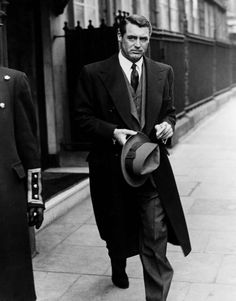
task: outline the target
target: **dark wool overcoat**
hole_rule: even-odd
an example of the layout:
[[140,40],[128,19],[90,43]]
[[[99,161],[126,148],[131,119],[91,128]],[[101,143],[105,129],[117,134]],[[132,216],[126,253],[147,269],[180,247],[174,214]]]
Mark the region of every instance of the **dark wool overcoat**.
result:
[[[124,76],[118,60],[118,56],[116,55],[106,60],[85,66],[81,73],[78,85],[78,93],[75,98],[76,106],[76,115],[79,125],[78,131],[82,131],[93,143],[88,157],[90,173],[90,183],[91,195],[97,224],[101,236],[107,243],[110,255],[128,257],[138,253],[138,230],[140,226],[137,202],[134,198],[133,188],[129,187],[122,178],[120,159],[121,147],[113,143],[113,132],[115,128],[121,128],[134,129],[130,107],[130,103],[128,91]],[[176,118],[173,103],[173,72],[170,66],[156,62],[144,57],[146,77],[145,125],[142,131],[154,142],[157,142],[154,126],[166,120],[174,128]],[[159,168],[153,174],[153,178],[156,184],[161,201],[166,214],[166,220],[168,227],[168,237],[170,242],[181,246],[185,256],[189,253],[191,249],[187,227],[173,173],[168,158],[168,153],[164,145],[160,142],[160,149],[161,155]]]
[[0,67],[0,169],[0,274],[0,300],[5,301],[29,301],[36,300],[33,277],[27,218],[27,208],[26,177],[27,169],[39,167],[40,165],[37,142],[36,141],[36,125],[35,112],[31,98],[29,85],[25,74],[11,69]]

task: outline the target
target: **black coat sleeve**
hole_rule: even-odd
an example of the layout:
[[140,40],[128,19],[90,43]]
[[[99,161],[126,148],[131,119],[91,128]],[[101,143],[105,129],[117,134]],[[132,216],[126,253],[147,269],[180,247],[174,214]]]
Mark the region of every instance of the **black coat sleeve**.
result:
[[25,169],[26,170],[40,167],[40,160],[39,147],[37,137],[37,123],[36,118],[35,107],[32,100],[30,87],[26,75],[23,73],[18,73],[15,78],[14,87],[14,115],[15,135],[17,150],[20,158]]
[[95,74],[89,70],[85,66],[82,71],[79,78],[76,97],[75,98],[75,118],[79,125],[79,129],[86,135],[89,140],[93,141],[100,141],[102,140],[107,141],[111,141],[113,135],[114,129],[118,126],[108,121],[107,121],[102,111],[102,107],[106,104],[101,102],[104,101],[98,96],[96,92],[100,90],[96,86],[97,82],[95,78]]
[[165,83],[163,95],[163,103],[160,115],[161,115],[161,122],[165,121],[172,125],[173,131],[176,123],[176,112],[174,104],[174,75],[172,67],[169,67],[169,69],[167,77]]

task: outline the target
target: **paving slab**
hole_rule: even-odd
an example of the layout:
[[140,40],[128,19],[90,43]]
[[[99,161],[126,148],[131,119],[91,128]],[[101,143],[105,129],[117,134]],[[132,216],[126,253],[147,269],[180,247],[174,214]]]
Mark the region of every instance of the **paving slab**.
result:
[[42,256],[37,256],[34,261],[34,269],[37,271],[46,271],[62,273],[87,274],[104,274],[107,269],[109,262],[105,248],[100,247],[79,246],[61,242],[61,244],[57,246],[51,251],[46,253]]
[[192,284],[184,300],[185,301],[232,301],[236,300],[236,287],[232,285],[226,285],[206,284],[201,284],[195,283],[197,284]]
[[236,255],[224,255],[223,261],[222,262],[221,267],[219,271],[218,276],[216,280],[216,283],[228,284],[232,284],[236,285]]
[[235,231],[223,232],[213,232],[209,234],[209,238],[205,252],[208,253],[228,254],[232,254],[236,255],[236,229],[232,229]]
[[37,300],[46,301],[58,301],[62,295],[64,295],[73,284],[80,276],[66,273],[59,273],[43,272],[35,271],[34,274],[36,285]]
[[79,278],[77,282],[73,284],[69,291],[60,298],[60,301],[112,301],[141,301],[145,300],[144,288],[142,279],[130,279],[130,287],[128,290],[124,290],[116,288],[111,284],[110,277],[85,275]]

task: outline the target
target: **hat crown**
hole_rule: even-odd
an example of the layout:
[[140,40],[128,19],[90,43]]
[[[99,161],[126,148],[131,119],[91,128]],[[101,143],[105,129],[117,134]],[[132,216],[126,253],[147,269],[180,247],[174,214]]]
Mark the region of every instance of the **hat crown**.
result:
[[133,161],[133,170],[134,174],[139,175],[145,175],[150,173],[156,169],[159,165],[159,153],[157,144],[147,142],[142,144],[141,144],[139,148],[136,151],[136,155]]
[[124,178],[128,184],[134,187],[138,187],[145,183],[145,182],[151,173],[158,168],[160,161],[160,155],[159,148],[158,144],[150,142],[150,140],[144,133],[138,132],[137,134],[128,138],[125,144],[122,149],[121,160],[121,165]]

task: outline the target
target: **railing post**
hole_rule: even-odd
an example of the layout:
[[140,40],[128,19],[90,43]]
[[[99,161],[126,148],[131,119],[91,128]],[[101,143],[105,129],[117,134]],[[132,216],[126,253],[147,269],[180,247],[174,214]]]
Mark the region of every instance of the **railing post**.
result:
[[212,71],[213,72],[212,79],[212,89],[213,97],[216,91],[216,65],[217,57],[216,59],[217,55],[217,47],[216,38],[214,37],[213,53],[213,58],[212,56],[213,62],[212,61],[213,66]]
[[188,23],[185,11],[184,13],[184,63],[185,67],[184,80],[184,106],[185,108],[189,106],[189,50],[188,33]]

